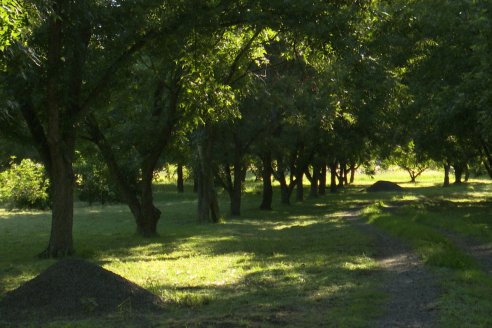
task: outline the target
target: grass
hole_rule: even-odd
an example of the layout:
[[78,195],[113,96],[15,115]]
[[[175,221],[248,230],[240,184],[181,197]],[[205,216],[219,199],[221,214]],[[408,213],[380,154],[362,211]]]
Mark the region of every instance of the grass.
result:
[[[157,206],[163,211],[159,227],[160,237],[144,239],[134,235],[135,225],[127,207],[120,205],[90,207],[82,203],[76,203],[74,238],[78,256],[91,260],[159,295],[167,304],[166,314],[142,317],[112,316],[82,320],[56,320],[45,325],[51,327],[129,327],[145,325],[180,327],[225,326],[264,327],[273,326],[302,327],[322,326],[339,327],[372,327],[384,312],[386,301],[378,265],[374,258],[373,241],[344,221],[341,213],[351,208],[366,207],[365,214],[370,222],[410,243],[439,278],[443,292],[439,302],[439,324],[445,327],[462,326],[464,322],[477,327],[490,325],[492,281],[475,262],[441,233],[442,229],[492,242],[489,218],[492,185],[477,179],[465,186],[455,186],[445,189],[438,187],[443,177],[437,172],[427,172],[415,183],[401,183],[408,191],[402,194],[389,193],[377,194],[363,193],[359,191],[376,180],[363,176],[358,177],[357,186],[348,188],[337,194],[286,206],[276,203],[272,212],[262,212],[256,209],[260,201],[258,184],[247,182],[241,218],[229,218],[219,225],[198,225],[195,220],[195,197],[194,193],[176,194],[174,186],[162,184],[156,186]],[[0,297],[46,269],[54,261],[37,259],[33,256],[44,248],[49,236],[50,217],[48,212],[8,212],[0,211]],[[407,181],[405,173],[393,171],[375,177],[380,180]],[[228,206],[226,195],[222,193],[220,201],[223,212]]]
[[487,327],[492,326],[490,314],[492,310],[492,277],[481,269],[477,261],[453,243],[449,238],[450,233],[461,238],[471,238],[484,243],[492,243],[489,199],[492,195],[492,186],[482,181],[475,181],[469,185],[454,186],[444,189],[430,188],[426,190],[417,189],[397,200],[393,199],[378,202],[366,208],[365,213],[370,222],[398,237],[409,242],[438,278],[443,292],[439,300],[439,325],[443,327]]

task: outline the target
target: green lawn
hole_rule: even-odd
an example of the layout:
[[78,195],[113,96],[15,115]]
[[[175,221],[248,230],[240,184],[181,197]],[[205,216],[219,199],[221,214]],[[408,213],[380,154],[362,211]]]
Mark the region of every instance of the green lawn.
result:
[[[309,327],[318,326],[341,327],[372,327],[384,312],[386,296],[380,291],[383,283],[377,263],[372,257],[375,252],[371,238],[358,231],[340,217],[340,212],[366,205],[365,215],[371,223],[410,242],[440,279],[443,291],[439,304],[439,322],[443,327],[458,326],[466,321],[475,326],[490,326],[492,279],[480,270],[474,261],[458,249],[438,231],[443,228],[491,242],[488,200],[492,194],[492,184],[476,180],[465,186],[440,188],[441,175],[430,172],[430,177],[422,176],[422,183],[402,185],[411,189],[403,194],[368,194],[359,190],[375,180],[361,176],[357,184],[338,193],[286,207],[274,202],[274,211],[264,212],[256,210],[261,198],[254,183],[248,182],[241,218],[231,219],[220,225],[198,225],[195,220],[195,195],[191,193],[177,194],[171,185],[156,185],[158,206],[162,211],[158,238],[142,239],[134,234],[135,226],[126,206],[118,205],[89,207],[80,202],[76,204],[74,235],[77,255],[100,264],[159,295],[167,304],[166,312],[145,319],[158,326],[242,326],[247,327],[268,326]],[[34,257],[47,243],[50,227],[49,212],[7,212],[0,209],[0,296],[38,274],[54,262],[50,260],[39,260]],[[140,326],[136,318],[110,316],[76,321],[53,321],[50,326],[109,327]],[[392,172],[375,178],[396,181],[409,180],[402,172]],[[221,210],[226,211],[228,203],[225,195],[221,195]],[[400,207],[389,212],[384,208],[395,203]]]

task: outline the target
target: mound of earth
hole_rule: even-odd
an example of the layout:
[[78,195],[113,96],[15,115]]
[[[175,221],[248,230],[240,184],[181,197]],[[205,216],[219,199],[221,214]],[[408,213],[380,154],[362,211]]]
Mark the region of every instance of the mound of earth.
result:
[[395,191],[400,192],[404,189],[397,184],[389,181],[378,181],[366,189],[369,192],[378,192],[391,191]]
[[18,288],[6,294],[0,303],[0,318],[11,320],[21,320],[27,317],[71,317],[108,314],[116,312],[131,313],[145,312],[162,310],[164,305],[160,298],[126,279],[95,264],[79,259],[71,258],[61,260],[33,279],[27,282]]

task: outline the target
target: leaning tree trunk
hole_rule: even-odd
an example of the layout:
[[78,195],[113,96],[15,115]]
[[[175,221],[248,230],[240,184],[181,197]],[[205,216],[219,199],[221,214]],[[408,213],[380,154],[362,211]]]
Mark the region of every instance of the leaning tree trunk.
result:
[[272,170],[272,162],[271,153],[268,153],[261,157],[263,166],[262,171],[263,188],[262,197],[262,202],[260,205],[260,210],[272,210],[273,190],[271,178],[273,173]]
[[211,165],[212,154],[211,156],[212,146],[210,136],[204,136],[205,140],[201,140],[198,145],[199,168],[198,173],[198,220],[203,223],[207,222],[218,223],[220,220],[220,216],[217,195],[215,190],[213,169]]

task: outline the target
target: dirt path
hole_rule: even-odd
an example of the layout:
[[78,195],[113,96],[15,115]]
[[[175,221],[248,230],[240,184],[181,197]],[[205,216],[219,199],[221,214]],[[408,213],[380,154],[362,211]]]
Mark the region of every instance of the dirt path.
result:
[[384,290],[389,296],[386,314],[378,321],[378,327],[433,327],[436,317],[436,301],[440,293],[435,278],[424,266],[422,262],[412,249],[396,238],[390,236],[373,226],[365,222],[358,210],[344,213],[343,217],[361,231],[373,237],[375,241],[376,257],[382,270],[382,276],[384,280]]

